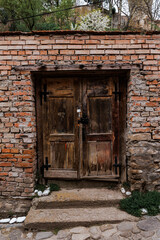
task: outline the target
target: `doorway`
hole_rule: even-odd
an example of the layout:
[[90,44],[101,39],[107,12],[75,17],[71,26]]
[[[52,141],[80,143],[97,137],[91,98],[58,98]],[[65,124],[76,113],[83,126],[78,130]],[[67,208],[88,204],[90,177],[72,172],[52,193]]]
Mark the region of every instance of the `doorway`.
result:
[[40,92],[41,98],[41,131],[42,153],[44,173],[44,178],[75,179],[95,179],[99,180],[116,179],[120,179],[122,164],[122,158],[121,154],[122,148],[122,138],[124,127],[124,112],[126,112],[121,104],[125,105],[126,93],[125,86],[118,74],[104,75],[106,74],[92,74],[85,76],[70,75],[44,76],[41,79],[41,88]]

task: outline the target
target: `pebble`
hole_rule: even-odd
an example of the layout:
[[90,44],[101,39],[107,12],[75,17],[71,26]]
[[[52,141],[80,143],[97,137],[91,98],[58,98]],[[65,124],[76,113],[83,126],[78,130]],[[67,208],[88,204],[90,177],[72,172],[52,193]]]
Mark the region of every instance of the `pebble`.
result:
[[12,218],[9,223],[12,224],[16,222],[17,220],[17,218]]
[[88,233],[84,233],[82,234],[73,234],[72,236],[72,240],[85,240],[89,238],[90,238],[90,234]]
[[110,237],[111,236],[118,231],[115,229],[111,229],[109,230],[105,230],[107,231],[102,232],[102,236],[106,238]]
[[53,233],[51,232],[38,232],[36,235],[35,240],[40,240],[49,238],[53,236]]
[[141,210],[142,215],[144,215],[148,213],[147,209],[143,208]]
[[118,230],[121,231],[132,231],[134,226],[134,222],[123,222],[118,225]]
[[124,194],[126,192],[124,188],[121,188],[121,192]]
[[129,192],[128,190],[126,193],[127,196],[130,196],[131,194],[130,190]]
[[100,238],[101,236],[101,232],[99,227],[97,226],[92,226],[94,227],[90,227],[89,230],[90,233],[92,238],[96,240]]
[[87,232],[87,228],[83,227],[76,227],[70,230],[71,233],[79,234],[82,233],[86,233]]
[[11,219],[9,218],[5,218],[7,219],[2,219],[1,218],[0,223],[9,223]]
[[155,217],[147,217],[147,218],[138,222],[137,226],[140,230],[145,231],[152,231],[156,229],[159,229],[160,227],[160,221]]
[[24,216],[22,217],[18,217],[16,221],[17,223],[21,223],[25,221],[26,217]]
[[57,235],[57,239],[66,239],[71,236],[71,234],[69,230],[60,230]]
[[42,191],[38,191],[37,193],[40,198],[42,195]]
[[49,195],[50,191],[49,189],[45,189],[47,190],[43,191],[42,195],[45,196]]

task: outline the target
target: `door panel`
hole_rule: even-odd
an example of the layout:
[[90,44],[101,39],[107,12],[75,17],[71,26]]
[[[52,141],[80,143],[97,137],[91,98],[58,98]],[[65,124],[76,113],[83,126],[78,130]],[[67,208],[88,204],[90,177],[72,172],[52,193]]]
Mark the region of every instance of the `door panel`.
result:
[[104,97],[100,97],[96,96],[98,97],[89,97],[88,100],[88,114],[89,120],[90,118],[88,132],[91,133],[106,133],[110,131],[111,131],[112,125],[112,121],[111,102],[111,98]]
[[[75,136],[75,132],[77,136],[77,127],[78,127],[76,123],[77,119],[75,108],[76,102],[77,97],[75,93],[75,81],[72,79],[59,78],[57,79],[43,79],[43,85],[47,86],[46,88],[48,93],[46,101],[42,101],[44,116],[43,133],[44,139],[43,137],[44,144],[43,142],[44,150],[43,148],[44,156],[44,164],[47,156],[48,162],[50,166],[49,171],[44,170],[44,177],[58,177],[58,172],[62,178],[68,177],[73,178],[77,173],[77,161],[80,161],[76,157],[76,152],[78,151],[76,148],[75,141],[78,139]],[[64,174],[61,173],[64,172]]]
[[90,177],[92,175],[103,175],[107,174],[111,175],[112,173],[112,169],[111,152],[111,143],[109,142],[88,142],[88,153],[89,169],[89,173]]
[[51,142],[51,151],[50,149],[51,155],[51,167],[55,169],[73,169],[74,167],[74,143],[72,142]]
[[67,97],[50,97],[49,102],[49,116],[48,114],[49,120],[48,118],[49,124],[49,129],[50,133],[54,134],[59,133],[73,133],[74,131],[74,106],[73,101],[74,101],[73,97],[65,98]]
[[[112,77],[112,79],[110,78],[101,79],[97,78],[87,80],[87,79],[83,81],[83,114],[88,116],[88,124],[83,125],[83,129],[85,136],[83,139],[83,167],[84,165],[83,173],[83,177],[87,177],[90,176],[94,177],[103,176],[104,178],[109,175],[115,175],[115,172],[113,166],[116,156],[119,161],[118,139],[119,115],[119,98],[116,99],[114,94],[115,90],[115,85],[118,86],[118,79]],[[115,143],[115,135],[117,139]]]

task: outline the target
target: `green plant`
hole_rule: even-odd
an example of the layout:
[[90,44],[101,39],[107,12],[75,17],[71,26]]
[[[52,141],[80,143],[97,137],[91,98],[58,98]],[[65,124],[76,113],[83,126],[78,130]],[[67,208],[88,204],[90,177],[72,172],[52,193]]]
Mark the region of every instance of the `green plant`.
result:
[[43,192],[46,188],[46,186],[42,184],[36,184],[35,189],[39,190],[37,191],[42,191]]
[[59,229],[55,228],[53,231],[54,234],[57,235],[59,231]]
[[135,216],[139,217],[143,214],[142,213],[141,209],[143,208],[147,209],[148,213],[148,215],[153,216],[158,214],[159,212],[160,214],[160,192],[154,191],[153,191],[142,193],[138,191],[134,191],[131,196],[125,199],[122,199],[120,202],[120,208],[130,214]]
[[125,188],[125,190],[130,190],[130,183],[128,182],[123,182],[122,185],[123,188]]
[[53,191],[59,191],[60,189],[60,187],[56,184],[51,183],[49,186],[50,188],[51,193]]

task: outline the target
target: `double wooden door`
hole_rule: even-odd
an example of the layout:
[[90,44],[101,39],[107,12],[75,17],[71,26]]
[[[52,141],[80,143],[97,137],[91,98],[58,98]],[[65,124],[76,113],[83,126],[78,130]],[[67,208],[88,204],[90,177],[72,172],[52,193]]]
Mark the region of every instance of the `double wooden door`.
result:
[[119,170],[117,170],[117,166],[119,166],[119,87],[118,77],[102,77],[81,78],[72,77],[68,78],[44,78],[42,84],[42,100],[43,142],[44,176],[47,178],[101,178],[99,179],[115,178],[119,177]]

